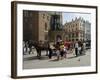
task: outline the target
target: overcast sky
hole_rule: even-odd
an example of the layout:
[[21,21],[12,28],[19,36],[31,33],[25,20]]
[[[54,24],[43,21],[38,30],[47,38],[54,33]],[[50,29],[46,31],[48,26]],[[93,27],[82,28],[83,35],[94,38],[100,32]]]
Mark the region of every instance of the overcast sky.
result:
[[81,17],[85,20],[89,21],[91,24],[91,14],[87,13],[76,13],[64,12],[66,13],[62,13],[63,23],[64,24],[67,22],[65,21],[69,22],[73,20],[72,19],[74,20],[77,16],[77,18]]

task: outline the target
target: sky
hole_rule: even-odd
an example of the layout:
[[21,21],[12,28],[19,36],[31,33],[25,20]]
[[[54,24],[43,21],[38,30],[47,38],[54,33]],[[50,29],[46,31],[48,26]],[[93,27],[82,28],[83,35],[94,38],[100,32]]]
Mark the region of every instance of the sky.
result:
[[77,18],[81,17],[85,20],[90,22],[91,24],[91,14],[87,13],[74,13],[70,12],[72,13],[68,12],[64,12],[66,13],[62,13],[63,23],[64,24],[67,22],[65,21],[69,22],[73,20],[71,19],[75,20],[76,16]]

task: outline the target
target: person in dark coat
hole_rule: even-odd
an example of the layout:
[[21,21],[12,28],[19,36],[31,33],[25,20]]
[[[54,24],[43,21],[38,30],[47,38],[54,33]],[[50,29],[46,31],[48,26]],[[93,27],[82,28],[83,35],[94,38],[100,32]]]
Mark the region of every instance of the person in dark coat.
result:
[[75,53],[77,57],[78,55],[78,48],[79,46],[77,41],[75,44]]
[[53,48],[51,47],[54,47],[49,44],[48,48],[49,52],[48,56],[50,60],[51,59],[53,54]]
[[42,45],[41,41],[39,42],[37,42],[35,46],[37,52],[37,56],[40,60],[41,56],[41,45]]

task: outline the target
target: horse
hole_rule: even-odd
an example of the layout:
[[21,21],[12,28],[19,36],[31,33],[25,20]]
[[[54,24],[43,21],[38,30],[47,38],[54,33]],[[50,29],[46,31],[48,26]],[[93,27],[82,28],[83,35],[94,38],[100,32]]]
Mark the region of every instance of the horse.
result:
[[29,41],[28,46],[29,44],[29,50],[30,48],[29,55],[32,51],[32,47],[34,46],[35,50],[36,48],[37,54],[37,56],[40,60],[41,56],[41,51],[45,51],[44,50],[46,51],[46,56],[48,56],[49,47],[49,43],[47,41],[41,42],[43,41],[36,41],[32,42],[34,41]]

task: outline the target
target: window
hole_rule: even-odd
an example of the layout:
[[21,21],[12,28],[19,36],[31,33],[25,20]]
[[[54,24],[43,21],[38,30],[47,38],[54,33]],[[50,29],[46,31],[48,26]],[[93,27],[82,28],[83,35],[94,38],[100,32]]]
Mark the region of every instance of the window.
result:
[[77,22],[76,25],[77,27]]
[[75,40],[78,41],[78,39]]
[[74,41],[74,39],[71,40]]
[[45,23],[45,30],[47,31],[48,30],[47,23]]
[[70,33],[69,35],[69,39],[71,37]]
[[76,37],[78,37],[78,31],[76,34]]
[[73,32],[72,37],[74,37],[74,33]]

